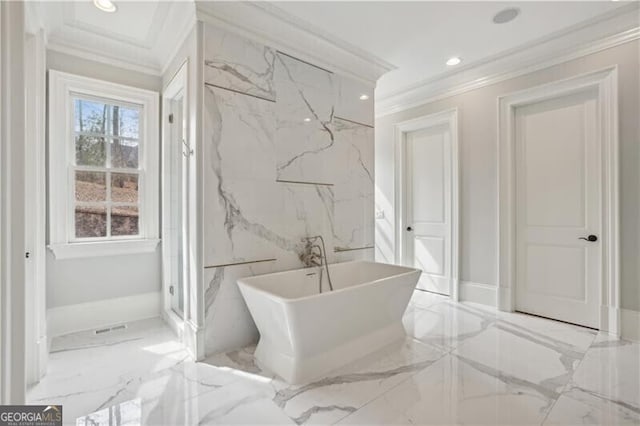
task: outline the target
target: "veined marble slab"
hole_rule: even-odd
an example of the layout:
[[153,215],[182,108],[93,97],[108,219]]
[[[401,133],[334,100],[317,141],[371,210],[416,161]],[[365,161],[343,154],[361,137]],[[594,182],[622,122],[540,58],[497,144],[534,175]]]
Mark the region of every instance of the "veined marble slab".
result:
[[[299,256],[303,246],[301,237],[319,235],[324,236],[329,262],[373,258],[373,218],[373,92],[361,84],[208,24],[204,24],[204,153],[204,264],[206,268],[206,349],[208,354],[256,340],[255,328],[242,300],[237,297],[225,298],[224,285],[235,286],[231,264],[275,258],[271,272],[302,267]],[[334,247],[364,250],[334,253]],[[366,102],[358,99],[363,92],[371,96]],[[343,118],[335,116],[338,110]]]
[[276,111],[277,122],[275,135],[277,173],[278,179],[316,183],[333,183],[335,179],[333,175],[335,168],[333,162],[336,158],[334,151],[335,139],[333,121],[336,96],[336,87],[333,74],[280,53],[277,53],[275,80],[277,94]]
[[205,230],[205,267],[271,257],[274,234],[269,225],[278,222],[282,204],[279,190],[275,182],[275,159],[273,143],[274,128],[273,103],[215,88],[205,87],[205,127],[204,131],[205,151],[204,186]]
[[258,43],[254,42],[213,26],[204,24],[204,82],[245,94],[275,101],[276,96],[273,79],[276,55],[274,50]]
[[[344,76],[337,76],[338,86],[338,91],[335,112],[335,116],[348,119],[357,122],[373,127],[375,122],[374,111],[374,88],[363,83]],[[361,99],[362,95],[368,96],[368,99]]]
[[327,250],[327,257],[332,261],[331,249],[333,245],[332,237],[334,226],[334,202],[333,187],[318,185],[310,185],[281,183],[280,186],[283,192],[284,206],[281,223],[281,232],[293,241],[299,242],[302,248],[301,238],[307,236],[323,235]]
[[238,288],[237,281],[240,278],[268,273],[274,271],[275,261],[261,262],[227,266],[205,269],[205,353],[210,354],[247,346],[258,340],[258,331]]
[[336,141],[334,169],[335,183],[334,189],[335,209],[335,217],[334,238],[335,246],[348,249],[374,246],[374,168],[373,129],[363,125],[336,118],[334,122],[334,133]]

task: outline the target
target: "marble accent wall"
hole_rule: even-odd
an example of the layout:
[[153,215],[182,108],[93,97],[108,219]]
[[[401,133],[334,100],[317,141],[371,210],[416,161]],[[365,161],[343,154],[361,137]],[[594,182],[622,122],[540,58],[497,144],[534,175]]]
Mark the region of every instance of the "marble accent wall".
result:
[[[374,169],[373,88],[212,26],[205,25],[203,45],[204,69],[204,181],[205,347],[207,354],[242,347],[257,340],[258,333],[236,284],[237,278],[303,267],[298,257],[303,247],[301,237],[321,234],[325,239],[330,263],[373,258],[374,232]],[[370,97],[365,101],[358,99],[363,92]]]

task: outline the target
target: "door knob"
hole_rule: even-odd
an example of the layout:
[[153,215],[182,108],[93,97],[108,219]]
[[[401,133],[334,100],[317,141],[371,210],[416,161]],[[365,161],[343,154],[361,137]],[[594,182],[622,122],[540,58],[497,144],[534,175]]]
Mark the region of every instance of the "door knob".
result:
[[596,242],[598,239],[599,238],[595,235],[590,235],[587,237],[580,237],[579,239],[591,242]]
[[413,229],[411,226],[409,226],[405,229],[410,232],[414,230]]

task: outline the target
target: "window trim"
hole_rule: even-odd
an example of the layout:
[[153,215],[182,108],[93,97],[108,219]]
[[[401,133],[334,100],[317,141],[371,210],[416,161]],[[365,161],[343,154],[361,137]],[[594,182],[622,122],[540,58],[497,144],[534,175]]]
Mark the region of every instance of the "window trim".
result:
[[[87,257],[148,252],[154,251],[159,241],[159,94],[156,92],[62,72],[50,69],[49,74],[49,247],[57,258]],[[68,195],[74,188],[71,178],[75,168],[69,166],[75,157],[75,149],[70,142],[74,134],[73,120],[74,116],[73,97],[107,99],[125,105],[140,105],[143,110],[141,114],[139,170],[142,170],[139,183],[140,192],[139,209],[140,221],[139,236],[127,237],[118,237],[106,240],[76,239],[74,230],[73,205],[72,197]]]

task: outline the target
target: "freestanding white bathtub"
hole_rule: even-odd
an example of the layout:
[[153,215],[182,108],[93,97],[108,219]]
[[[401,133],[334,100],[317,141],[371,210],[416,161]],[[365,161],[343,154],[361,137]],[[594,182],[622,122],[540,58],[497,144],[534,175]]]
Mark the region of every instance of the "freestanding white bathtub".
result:
[[319,268],[307,268],[240,279],[238,283],[243,296],[260,333],[260,338],[255,355],[258,365],[275,373],[291,384],[305,383],[324,376],[328,372],[377,350],[405,335],[401,320],[420,275],[419,269],[364,261],[357,261],[329,265],[334,291],[329,292],[326,277],[323,278],[323,293],[319,294],[318,281]]

